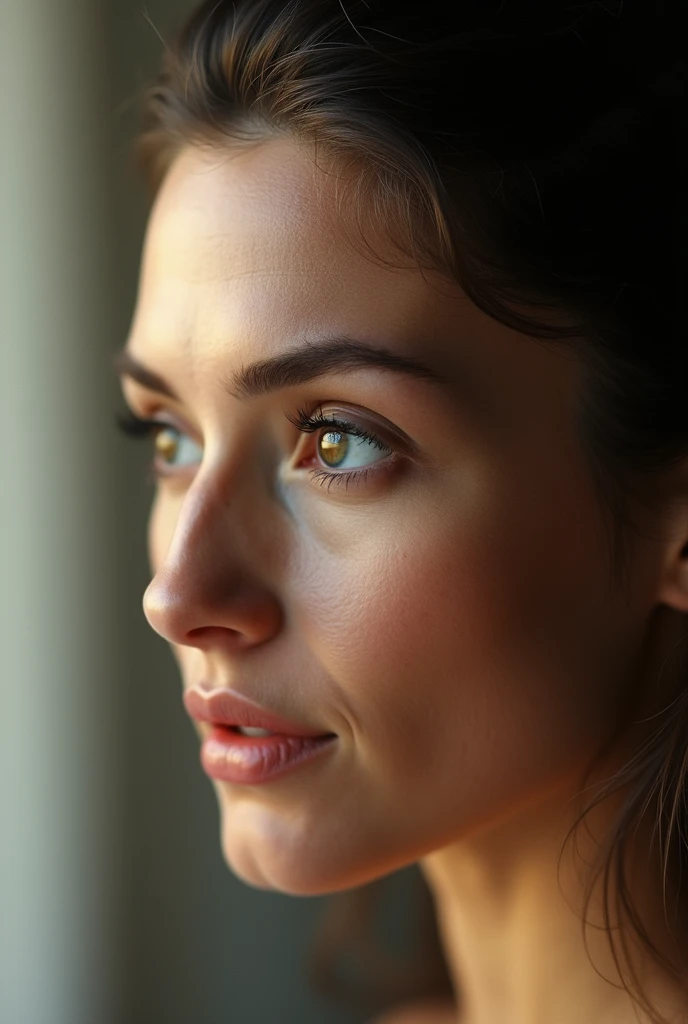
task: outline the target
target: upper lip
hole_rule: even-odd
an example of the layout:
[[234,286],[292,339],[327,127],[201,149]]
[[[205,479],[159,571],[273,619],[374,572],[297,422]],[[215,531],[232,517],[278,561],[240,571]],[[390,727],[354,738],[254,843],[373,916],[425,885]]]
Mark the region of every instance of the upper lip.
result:
[[243,695],[234,690],[219,687],[206,691],[195,687],[185,690],[183,697],[184,705],[189,715],[199,721],[230,726],[244,726],[262,728],[278,734],[308,737],[313,737],[326,735],[325,731],[305,727],[281,717],[264,709]]

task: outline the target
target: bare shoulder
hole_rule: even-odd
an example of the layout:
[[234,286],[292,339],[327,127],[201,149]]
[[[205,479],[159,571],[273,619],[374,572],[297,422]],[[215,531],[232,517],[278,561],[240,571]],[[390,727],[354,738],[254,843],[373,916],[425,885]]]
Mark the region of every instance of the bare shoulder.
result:
[[400,1004],[370,1020],[367,1024],[457,1024],[457,1011],[453,1002],[446,1000],[423,1000]]

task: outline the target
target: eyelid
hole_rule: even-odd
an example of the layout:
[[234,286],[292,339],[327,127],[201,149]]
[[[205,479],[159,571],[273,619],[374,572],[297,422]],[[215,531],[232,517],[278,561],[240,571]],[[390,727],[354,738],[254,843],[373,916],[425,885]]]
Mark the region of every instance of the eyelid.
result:
[[[308,403],[309,415],[313,416],[317,411],[327,418],[349,420],[374,435],[391,451],[388,458],[396,463],[401,457],[424,465],[435,461],[393,423],[372,410],[334,399]],[[140,411],[135,410],[139,402],[130,401],[124,393],[125,402],[135,416],[154,421],[162,429],[170,427],[187,436],[200,446],[204,446],[203,435],[171,409],[165,400],[149,399],[140,401]],[[293,470],[303,455],[303,444],[296,444],[288,462],[287,472]],[[351,474],[362,474],[368,470],[364,467],[359,469],[333,471],[336,475]],[[301,430],[301,438],[305,445],[308,434]],[[288,410],[283,408],[282,413],[293,422]],[[162,411],[166,419],[157,418]],[[171,471],[168,476],[178,475]]]
[[[149,398],[148,402],[142,399],[138,404],[127,398],[126,392],[124,392],[125,403],[130,409],[132,413],[145,419],[153,419],[162,426],[169,426],[188,436],[199,444],[203,445],[203,437],[201,432],[191,425],[182,417],[170,408],[166,402]],[[155,419],[160,411],[166,415],[165,419]]]
[[[326,418],[348,420],[378,436],[381,442],[403,455],[411,459],[418,459],[422,456],[419,446],[391,422],[372,410],[336,400],[327,400],[307,405],[306,409],[311,416],[319,414]],[[293,421],[285,409],[285,415]]]

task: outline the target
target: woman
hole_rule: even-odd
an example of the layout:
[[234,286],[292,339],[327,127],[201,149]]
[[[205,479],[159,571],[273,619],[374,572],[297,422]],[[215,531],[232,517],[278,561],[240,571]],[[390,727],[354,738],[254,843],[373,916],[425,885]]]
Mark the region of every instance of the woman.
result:
[[130,433],[154,436],[156,491],[149,526],[151,581],[143,600],[148,622],[171,646],[182,673],[184,702],[202,742],[200,758],[218,796],[225,863],[248,885],[295,895],[352,892],[416,863],[431,893],[452,998],[406,999],[376,1011],[375,1023],[451,1021],[463,1024],[610,1024],[687,1019],[685,845],[688,738],[688,428],[684,288],[686,62],[680,59],[677,28],[660,4],[425,3],[412,9],[380,0],[211,0],[195,10],[150,97],[141,151],[156,195],[147,232],[137,306],[125,352],[118,357]]

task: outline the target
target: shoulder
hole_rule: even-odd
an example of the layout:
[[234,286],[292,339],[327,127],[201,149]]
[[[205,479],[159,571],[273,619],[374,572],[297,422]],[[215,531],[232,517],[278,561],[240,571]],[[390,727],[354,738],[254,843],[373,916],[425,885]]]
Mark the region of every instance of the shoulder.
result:
[[453,1002],[446,1000],[435,1000],[423,1000],[400,1004],[386,1011],[367,1022],[367,1024],[457,1024],[457,1009]]

